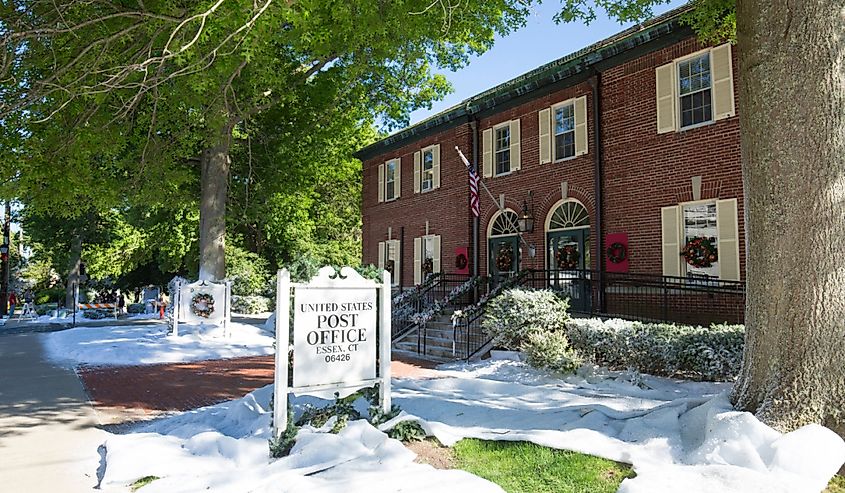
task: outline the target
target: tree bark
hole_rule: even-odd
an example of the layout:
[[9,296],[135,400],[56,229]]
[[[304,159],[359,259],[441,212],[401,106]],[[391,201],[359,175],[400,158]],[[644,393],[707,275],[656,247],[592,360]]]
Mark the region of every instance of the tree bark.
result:
[[845,45],[841,0],[822,0],[811,2],[768,2],[761,0],[737,0],[742,160],[746,208],[747,267],[746,340],[743,368],[732,397],[737,408],[750,411],[775,428],[785,432],[810,423],[821,423],[845,437],[845,267],[842,242],[845,237],[845,92]]
[[65,308],[73,311],[75,304],[75,292],[74,287],[78,287],[80,270],[82,243],[82,237],[76,231],[71,241],[70,258],[68,264],[68,272],[66,288]]
[[201,160],[201,191],[200,214],[200,258],[199,279],[213,281],[222,280],[225,276],[225,243],[226,225],[225,218],[230,166],[230,149],[232,126],[227,126],[221,132],[217,145],[204,151]]

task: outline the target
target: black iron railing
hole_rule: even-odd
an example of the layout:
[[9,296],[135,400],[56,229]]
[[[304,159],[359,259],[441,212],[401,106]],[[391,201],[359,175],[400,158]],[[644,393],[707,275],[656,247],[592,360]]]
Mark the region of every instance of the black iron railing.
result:
[[539,289],[549,288],[562,293],[570,299],[570,312],[576,314],[655,322],[671,322],[689,324],[708,325],[712,323],[744,323],[745,283],[737,281],[726,281],[715,278],[685,277],[673,277],[657,275],[601,272],[601,278],[596,270],[529,270],[521,285]]

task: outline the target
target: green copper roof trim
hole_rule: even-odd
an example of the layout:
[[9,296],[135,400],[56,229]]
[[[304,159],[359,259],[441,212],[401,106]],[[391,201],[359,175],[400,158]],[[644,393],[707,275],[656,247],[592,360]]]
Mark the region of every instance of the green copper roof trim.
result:
[[360,159],[365,159],[390,150],[409,139],[430,134],[436,129],[445,130],[466,121],[461,117],[467,117],[493,108],[507,101],[524,96],[547,86],[563,81],[587,70],[598,63],[666,36],[682,28],[679,17],[693,8],[689,3],[647,21],[641,25],[634,26],[601,41],[532,70],[515,78],[469,98],[456,105],[367,146],[354,154]]

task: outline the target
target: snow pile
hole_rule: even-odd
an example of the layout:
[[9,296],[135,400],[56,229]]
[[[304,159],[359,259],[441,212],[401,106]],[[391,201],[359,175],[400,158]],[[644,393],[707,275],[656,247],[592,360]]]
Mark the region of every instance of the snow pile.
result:
[[264,333],[260,327],[238,323],[230,323],[231,337],[222,337],[222,328],[193,326],[180,324],[178,337],[168,336],[168,327],[163,324],[146,324],[122,326],[81,327],[42,335],[42,341],[48,358],[52,361],[73,366],[84,364],[92,366],[125,365],[136,365],[183,362],[273,354],[274,338]]
[[502,492],[498,486],[463,471],[439,471],[429,466],[413,463],[415,454],[363,420],[351,423],[337,435],[307,427],[300,431],[296,445],[289,456],[271,462],[268,458],[271,414],[268,405],[273,386],[268,386],[237,400],[206,408],[154,423],[128,435],[114,435],[105,442],[106,466],[101,484],[119,486],[130,484],[142,476],[153,475],[161,477],[144,488],[147,493],[163,492],[172,493],[206,491],[241,493],[246,492],[391,492],[401,485],[406,492],[454,491]]
[[[820,492],[845,459],[845,441],[821,426],[808,426],[784,435],[760,423],[751,414],[733,411],[727,399],[730,384],[690,382],[592,369],[562,381],[513,361],[490,361],[472,365],[450,367],[439,380],[394,380],[393,400],[406,411],[382,429],[404,419],[418,419],[426,430],[448,446],[465,437],[499,440],[525,440],[554,448],[574,450],[632,464],[638,477],[624,480],[619,490],[623,493],[660,492]],[[270,385],[240,399],[159,421],[128,435],[114,436],[107,441],[103,485],[125,485],[148,474],[164,478],[151,483],[148,491],[319,491],[332,492],[411,491],[447,492],[462,491],[500,491],[496,486],[459,471],[439,471],[411,462],[413,455],[362,420],[353,423],[337,436],[307,427],[301,431],[291,456],[274,461],[268,459]],[[304,398],[294,398],[295,406],[303,406]]]

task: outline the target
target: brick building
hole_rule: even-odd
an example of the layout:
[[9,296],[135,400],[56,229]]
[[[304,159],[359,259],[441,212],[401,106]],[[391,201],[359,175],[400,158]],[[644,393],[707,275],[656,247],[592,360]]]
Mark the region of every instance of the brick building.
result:
[[[741,172],[735,46],[703,46],[680,20],[684,6],[470,98],[456,106],[362,149],[358,154],[363,163],[363,261],[392,269],[397,286],[417,285],[427,271],[493,275],[523,269],[545,270],[549,284],[570,277],[573,270],[732,280],[744,280],[743,188]],[[480,217],[476,221],[469,208],[469,178],[455,146],[474,164],[493,197],[480,189]],[[718,255],[689,263],[680,253],[689,244],[709,257],[708,241]],[[533,230],[519,233],[519,219],[533,217]]]

